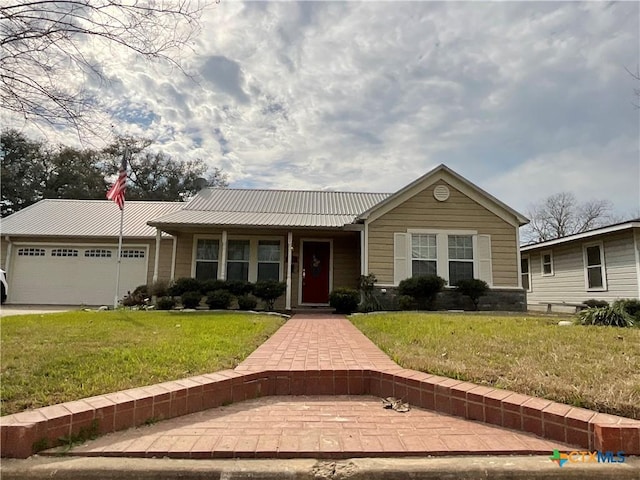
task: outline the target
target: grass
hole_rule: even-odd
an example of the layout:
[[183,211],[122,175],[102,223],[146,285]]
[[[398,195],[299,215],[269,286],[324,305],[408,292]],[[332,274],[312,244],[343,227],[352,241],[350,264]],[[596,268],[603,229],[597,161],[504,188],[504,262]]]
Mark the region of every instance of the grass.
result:
[[204,313],[152,312],[119,310],[110,312],[68,312],[56,314],[13,316],[0,318],[0,335],[2,347],[0,355],[1,411],[3,415],[100,394],[177,379],[234,367],[282,325],[283,319],[274,316],[225,313]]
[[403,367],[504,389],[603,412],[640,419],[640,329],[585,326],[558,327],[558,316],[505,315],[420,313],[395,313],[391,314],[357,315],[351,318],[353,323],[396,362]]

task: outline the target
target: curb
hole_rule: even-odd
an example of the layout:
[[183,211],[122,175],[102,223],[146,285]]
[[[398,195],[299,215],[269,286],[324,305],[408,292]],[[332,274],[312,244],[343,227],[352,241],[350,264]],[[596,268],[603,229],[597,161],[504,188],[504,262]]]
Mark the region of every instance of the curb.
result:
[[35,456],[25,460],[3,460],[0,470],[1,477],[5,480],[70,479],[77,480],[95,480],[107,478],[115,480],[146,479],[160,480],[179,478],[183,480],[196,480],[218,478],[228,480],[244,479],[263,480],[283,479],[300,480],[344,480],[461,479],[504,479],[527,480],[550,479],[575,479],[640,480],[640,457],[628,457],[624,463],[612,464],[572,464],[561,468],[549,460],[548,456],[481,457],[415,458],[387,459],[375,458],[363,458],[339,461],[322,461],[311,459],[279,460],[190,460],[114,458],[47,458]]

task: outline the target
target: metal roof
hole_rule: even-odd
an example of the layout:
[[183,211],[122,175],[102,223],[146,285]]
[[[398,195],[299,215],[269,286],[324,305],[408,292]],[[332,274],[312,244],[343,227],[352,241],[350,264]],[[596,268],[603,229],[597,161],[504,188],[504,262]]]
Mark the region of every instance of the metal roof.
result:
[[[45,199],[0,220],[0,234],[12,236],[101,237],[119,237],[120,211],[114,202],[106,200]],[[184,207],[186,203],[178,202],[126,201],[124,211],[123,237],[155,237],[156,229],[146,224],[148,220],[174,212]]]
[[320,191],[274,190],[237,189],[221,188],[202,189],[182,210],[151,220],[149,224],[167,227],[174,225],[226,225],[292,227],[340,227],[352,223],[358,215],[388,197],[391,194]]
[[550,247],[561,244],[567,243],[578,240],[583,240],[602,235],[640,227],[640,218],[637,218],[605,226],[555,239],[548,240],[526,245],[521,245],[520,249],[522,253]]

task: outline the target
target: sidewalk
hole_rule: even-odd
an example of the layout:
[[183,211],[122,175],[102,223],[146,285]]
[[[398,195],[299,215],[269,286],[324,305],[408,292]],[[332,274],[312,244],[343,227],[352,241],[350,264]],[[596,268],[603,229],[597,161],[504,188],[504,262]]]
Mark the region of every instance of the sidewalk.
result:
[[[284,396],[274,395],[239,402],[108,435],[69,450],[65,454],[77,456],[167,457],[176,458],[335,458],[483,454],[550,454],[555,449],[569,451],[576,448],[562,442],[547,440],[531,434],[465,419],[413,406],[406,414],[382,408],[380,398],[367,395],[306,395]],[[345,381],[349,381],[349,372],[402,370],[345,318],[336,316],[296,315],[234,370],[242,374],[269,371],[313,373],[318,393],[330,387],[335,389],[339,372],[346,372]]]

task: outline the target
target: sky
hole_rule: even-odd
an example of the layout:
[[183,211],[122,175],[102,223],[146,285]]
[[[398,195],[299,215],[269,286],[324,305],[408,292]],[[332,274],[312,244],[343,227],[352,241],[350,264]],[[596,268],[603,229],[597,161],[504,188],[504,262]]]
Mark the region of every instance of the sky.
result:
[[[93,90],[111,116],[111,134],[141,135],[153,139],[155,146],[178,159],[199,158],[227,173],[231,187],[383,192],[394,192],[440,164],[444,164],[523,214],[532,205],[557,192],[572,192],[579,200],[608,199],[619,216],[640,215],[640,109],[634,92],[640,85],[626,70],[636,72],[640,65],[640,2],[242,2],[223,0],[204,9],[200,31],[178,57],[189,77],[164,63],[143,61],[130,52],[86,43],[86,54],[100,64],[104,79],[81,78],[85,89]],[[78,142],[74,129],[51,131],[57,141],[70,144]],[[47,127],[19,124],[22,130],[47,133]],[[96,141],[110,140],[106,134]]]

